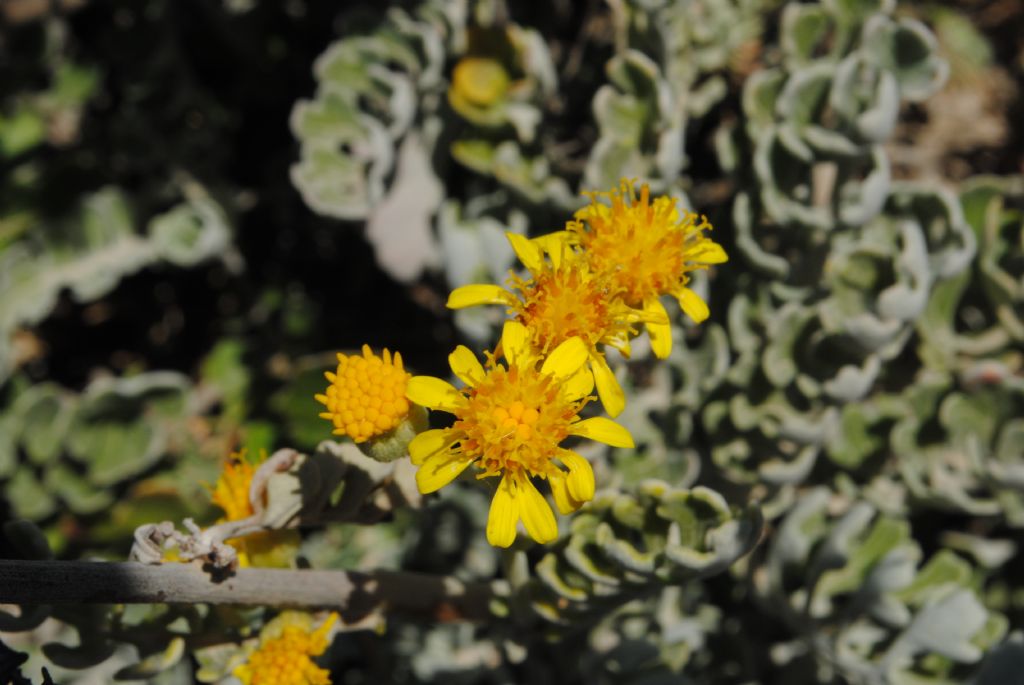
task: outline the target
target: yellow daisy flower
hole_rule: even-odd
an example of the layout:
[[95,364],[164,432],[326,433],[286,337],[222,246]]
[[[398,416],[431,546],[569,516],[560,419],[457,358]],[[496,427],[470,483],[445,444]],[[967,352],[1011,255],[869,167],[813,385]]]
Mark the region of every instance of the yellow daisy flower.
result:
[[529,239],[509,232],[507,236],[520,260],[532,275],[527,281],[513,274],[509,283],[518,294],[494,284],[476,284],[459,287],[449,295],[447,306],[456,309],[484,304],[504,304],[514,318],[525,325],[530,335],[529,343],[542,357],[570,338],[579,337],[587,346],[589,363],[602,404],[610,416],[616,417],[625,406],[625,395],[599,347],[603,345],[611,346],[628,358],[630,353],[629,339],[637,333],[633,323],[645,322],[668,325],[667,314],[659,320],[628,306],[619,298],[608,278],[595,275],[584,260],[562,242]]
[[410,379],[406,396],[414,403],[456,415],[453,427],[422,432],[409,445],[410,460],[419,467],[416,477],[420,492],[431,493],[451,482],[472,463],[482,471],[477,478],[501,476],[488,516],[487,539],[493,546],[508,547],[514,540],[520,519],[531,537],[542,544],[557,538],[557,525],[551,508],[530,478],[548,479],[557,508],[564,514],[574,511],[593,496],[595,485],[592,467],[582,456],[558,445],[570,435],[586,437],[619,447],[633,447],[633,440],[625,428],[603,416],[580,420],[578,413],[589,400],[594,377],[584,368],[588,358],[587,344],[577,336],[562,342],[542,360],[529,343],[530,333],[520,321],[506,321],[500,344],[506,363],[501,365],[490,353],[486,370],[468,348],[460,345],[449,357],[450,367],[467,387],[460,390],[440,378],[417,376]]
[[[255,511],[249,499],[249,489],[257,465],[246,459],[245,449],[236,453],[232,453],[224,463],[221,473],[213,489],[211,497],[212,502],[223,510],[225,514],[225,520],[232,521],[240,520],[250,517]],[[266,459],[266,453],[261,451],[259,459],[260,463]]]
[[232,673],[245,685],[331,685],[330,672],[317,666],[311,657],[322,655],[330,643],[329,634],[338,617],[333,611],[317,629],[312,629],[312,618],[307,614],[295,611],[286,611],[265,626],[260,634],[259,645],[249,656],[246,662],[236,667]]
[[609,274],[627,305],[640,308],[650,316],[646,326],[655,356],[666,358],[672,349],[671,331],[665,310],[659,299],[662,295],[672,295],[677,299],[682,310],[698,324],[710,315],[706,303],[688,287],[690,272],[728,261],[723,248],[703,234],[712,228],[706,218],[692,213],[680,213],[672,196],[663,196],[651,200],[648,185],[641,185],[639,199],[631,183],[624,180],[619,188],[606,193],[592,193],[590,204],[576,212],[574,221],[568,222],[567,231],[553,235],[580,249],[594,272]]
[[[251,516],[256,512],[249,498],[250,486],[257,467],[268,457],[263,450],[255,462],[248,460],[244,450],[229,456],[216,483],[212,489],[211,501],[225,512],[225,521],[238,521]],[[243,537],[226,540],[237,551],[239,564],[243,568],[252,566],[271,567],[289,567],[294,559],[301,537],[296,530],[273,530],[253,533]]]
[[368,345],[362,345],[362,356],[337,354],[338,364],[336,371],[324,374],[330,383],[325,394],[315,394],[315,399],[326,406],[327,410],[318,415],[332,422],[335,435],[348,436],[357,444],[395,430],[409,415],[410,406],[405,397],[406,384],[412,375],[405,371],[400,353],[396,352],[394,356],[385,348],[382,357],[375,356]]

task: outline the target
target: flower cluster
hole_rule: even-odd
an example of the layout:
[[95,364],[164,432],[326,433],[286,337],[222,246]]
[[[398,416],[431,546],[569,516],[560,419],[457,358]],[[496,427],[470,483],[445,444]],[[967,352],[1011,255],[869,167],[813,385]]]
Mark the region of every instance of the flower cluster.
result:
[[[243,450],[229,456],[223,465],[221,473],[211,490],[211,502],[224,511],[223,521],[240,521],[254,515],[255,509],[250,498],[250,487],[257,468],[268,458],[266,452],[261,450],[258,457],[249,459]],[[239,565],[244,568],[252,566],[265,567],[290,567],[298,551],[299,535],[297,531],[283,529],[260,531],[226,541],[238,552]]]
[[[605,411],[613,418],[625,408],[625,395],[604,354],[609,346],[628,358],[631,340],[645,327],[655,356],[667,358],[672,344],[669,316],[660,297],[675,296],[683,312],[698,323],[708,318],[708,305],[689,287],[690,273],[727,260],[724,250],[704,234],[711,227],[705,218],[679,210],[673,197],[652,198],[646,184],[637,193],[631,183],[624,182],[608,193],[594,193],[563,230],[532,239],[510,233],[508,239],[527,272],[510,276],[506,286],[478,283],[454,289],[447,304],[454,309],[487,304],[503,305],[509,314],[498,347],[484,354],[485,364],[470,349],[459,345],[448,358],[452,372],[464,384],[460,389],[437,377],[415,376],[405,381],[405,397],[416,405],[455,415],[450,427],[419,432],[408,444],[408,453],[418,469],[417,486],[425,494],[447,485],[472,465],[480,478],[498,478],[486,528],[489,543],[506,548],[514,541],[519,521],[534,540],[546,544],[558,535],[554,514],[534,481],[547,480],[557,510],[570,514],[594,496],[594,472],[586,459],[561,444],[572,435],[619,447],[633,447],[628,430],[604,416],[580,417],[595,391]],[[329,408],[322,416],[333,421],[338,434],[349,434],[358,441],[370,435],[346,429],[353,406],[342,409],[343,399],[364,392],[342,378],[341,365],[327,394],[316,397]]]

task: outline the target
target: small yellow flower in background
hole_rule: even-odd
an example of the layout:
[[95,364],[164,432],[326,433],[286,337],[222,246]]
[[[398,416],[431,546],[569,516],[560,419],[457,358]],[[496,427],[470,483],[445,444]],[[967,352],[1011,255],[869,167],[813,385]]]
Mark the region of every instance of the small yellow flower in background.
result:
[[338,364],[336,372],[326,372],[326,378],[331,384],[324,394],[318,394],[314,397],[328,408],[320,416],[333,422],[335,435],[350,437],[355,443],[361,443],[394,430],[405,420],[411,408],[405,396],[406,386],[411,375],[404,370],[401,355],[396,352],[393,357],[386,348],[382,357],[375,356],[367,344],[362,349],[362,356],[337,354]]
[[[515,319],[527,328],[530,346],[543,357],[570,338],[578,337],[585,343],[599,396],[606,411],[614,418],[625,406],[625,395],[599,346],[606,345],[614,348],[628,358],[630,351],[629,338],[636,334],[635,323],[644,322],[668,325],[667,314],[658,319],[628,306],[618,297],[614,285],[607,276],[595,274],[581,256],[559,241],[530,240],[520,235],[508,233],[508,238],[520,260],[532,275],[527,281],[513,274],[509,282],[518,295],[497,285],[481,284],[463,286],[453,291],[448,300],[448,307],[455,309],[484,304],[504,304]],[[543,258],[546,250],[550,259]]]
[[245,449],[237,453],[232,453],[224,463],[221,473],[213,489],[211,501],[225,512],[225,520],[232,521],[242,520],[254,514],[254,509],[249,499],[249,491],[251,482],[258,464],[264,462],[267,455],[261,450],[257,465],[246,459]]
[[578,414],[588,401],[593,385],[593,375],[585,369],[589,348],[580,337],[572,337],[558,345],[542,360],[529,344],[530,333],[522,323],[512,320],[505,323],[500,346],[507,363],[501,365],[490,353],[486,370],[468,348],[460,345],[449,357],[450,367],[467,386],[461,391],[442,379],[418,375],[409,381],[407,397],[416,404],[455,414],[456,420],[451,428],[426,430],[409,443],[410,458],[419,468],[416,478],[421,493],[433,492],[450,483],[472,463],[482,471],[477,478],[500,476],[501,480],[491,504],[487,525],[487,540],[495,546],[508,547],[515,539],[518,522],[522,521],[531,538],[543,544],[557,538],[557,526],[552,510],[530,478],[548,479],[559,512],[568,514],[592,498],[595,487],[593,469],[583,457],[559,444],[571,434],[622,447],[634,446],[627,430],[604,416],[581,420]]
[[501,101],[508,91],[510,84],[509,74],[498,60],[486,57],[469,56],[461,58],[453,70],[449,98],[456,110],[463,104],[475,107],[490,107]]
[[[268,458],[266,452],[261,450],[258,458],[254,461],[247,459],[244,450],[229,456],[216,483],[212,489],[211,501],[225,512],[225,521],[238,521],[252,516],[255,512],[249,497],[250,485],[258,466]],[[302,537],[296,530],[272,530],[252,533],[243,537],[226,540],[238,553],[238,559],[240,567],[290,567],[295,558]]]
[[334,624],[338,619],[338,614],[332,612],[320,626],[314,629],[311,615],[295,611],[285,611],[265,626],[260,634],[259,645],[249,656],[247,661],[234,669],[233,674],[245,685],[331,685],[330,672],[317,666],[311,657],[322,655],[330,644],[329,635]]
[[651,318],[646,324],[654,353],[660,358],[666,358],[672,349],[671,330],[664,307],[658,299],[663,295],[673,295],[685,313],[698,324],[708,317],[709,311],[705,302],[687,286],[690,272],[728,261],[723,249],[703,234],[712,228],[705,218],[692,213],[680,213],[673,197],[663,196],[651,200],[649,186],[643,184],[638,198],[631,182],[623,181],[619,188],[606,193],[592,193],[590,204],[576,212],[574,221],[569,221],[566,231],[557,235],[571,245],[579,247],[594,272],[609,274],[627,304],[644,310]]

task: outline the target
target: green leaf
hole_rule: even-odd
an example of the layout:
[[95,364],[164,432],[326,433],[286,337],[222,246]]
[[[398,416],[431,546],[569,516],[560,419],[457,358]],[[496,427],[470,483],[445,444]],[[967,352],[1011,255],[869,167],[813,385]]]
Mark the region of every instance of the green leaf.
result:
[[45,141],[46,135],[46,126],[41,114],[31,110],[25,106],[21,106],[9,117],[0,116],[0,157],[13,158],[33,148]]
[[42,485],[28,468],[20,468],[8,483],[6,488],[8,500],[15,516],[33,521],[44,519],[54,513],[57,508],[57,503],[48,491]]
[[323,406],[314,400],[314,395],[323,393],[328,384],[324,377],[324,372],[332,368],[325,365],[312,367],[301,371],[283,387],[272,395],[269,403],[272,410],[282,417],[288,436],[297,449],[312,450],[322,441],[332,436],[332,425],[318,416]]

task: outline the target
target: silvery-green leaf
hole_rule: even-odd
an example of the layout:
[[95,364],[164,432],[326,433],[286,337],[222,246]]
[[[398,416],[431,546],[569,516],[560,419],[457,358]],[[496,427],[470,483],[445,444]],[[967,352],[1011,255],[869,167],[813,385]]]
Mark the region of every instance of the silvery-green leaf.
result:
[[386,272],[398,281],[409,282],[419,277],[424,269],[433,266],[437,257],[431,230],[432,219],[443,197],[441,184],[432,171],[426,149],[417,135],[411,134],[403,140],[398,153],[395,176],[387,195],[373,208],[367,220],[366,229],[367,239],[374,245],[377,261]]
[[211,199],[204,198],[179,205],[166,213],[156,217],[149,223],[149,231],[158,254],[173,264],[184,267],[193,266],[203,260],[223,253],[230,243],[231,233],[223,209]]
[[960,589],[942,598],[926,604],[916,615],[912,623],[897,639],[885,657],[891,668],[899,666],[902,659],[923,652],[935,652],[955,661],[970,663],[976,662],[982,655],[981,651],[971,643],[971,639],[985,624],[987,612],[970,590]]
[[53,383],[41,383],[28,388],[17,397],[11,409],[10,421],[12,426],[17,425],[19,430],[10,437],[15,438],[20,435],[20,441],[31,460],[39,464],[44,464],[53,460],[61,453],[64,439],[70,423],[74,408],[74,403],[70,396]]
[[23,468],[17,470],[6,486],[8,502],[15,516],[33,521],[44,519],[54,513],[57,509],[57,503],[53,497],[41,484],[31,470]]
[[781,44],[789,60],[797,64],[805,63],[813,59],[832,28],[832,16],[822,5],[803,5],[789,4],[784,7],[782,15]]
[[883,15],[875,15],[866,21],[862,31],[863,53],[880,66],[893,72],[899,83],[901,94],[904,98],[916,101],[926,98],[942,86],[949,74],[949,64],[938,55],[938,45],[934,34],[920,21],[910,18],[903,18],[895,21]]
[[148,656],[137,663],[121,669],[114,676],[114,680],[131,680],[152,678],[172,668],[180,662],[185,652],[185,639],[179,636],[170,639],[165,649]]
[[110,506],[114,500],[113,494],[110,490],[98,487],[70,469],[62,465],[58,465],[47,470],[44,479],[46,487],[60,498],[71,512],[82,515],[94,514]]

